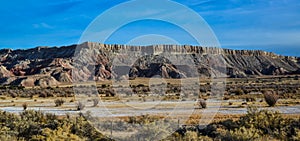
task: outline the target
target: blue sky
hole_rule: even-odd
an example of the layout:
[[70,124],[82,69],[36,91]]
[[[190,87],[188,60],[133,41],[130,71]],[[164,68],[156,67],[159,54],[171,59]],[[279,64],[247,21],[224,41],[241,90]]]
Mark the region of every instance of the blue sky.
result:
[[[284,55],[300,56],[300,2],[297,0],[184,0],[175,0],[179,3],[191,8],[204,18],[218,37],[220,43],[223,48],[240,49],[256,49],[269,51]],[[58,46],[74,44],[78,42],[82,33],[91,22],[99,15],[106,10],[116,5],[126,1],[116,0],[41,0],[16,0],[6,1],[2,0],[0,11],[0,48],[24,49],[39,46]],[[163,22],[149,21],[142,21],[133,23],[120,29],[107,40],[107,43],[116,43],[121,44],[130,42],[135,36],[146,34],[160,34],[167,35],[181,44],[195,44],[195,41],[186,34],[178,29],[178,27]],[[134,7],[131,9],[127,11],[134,11]]]

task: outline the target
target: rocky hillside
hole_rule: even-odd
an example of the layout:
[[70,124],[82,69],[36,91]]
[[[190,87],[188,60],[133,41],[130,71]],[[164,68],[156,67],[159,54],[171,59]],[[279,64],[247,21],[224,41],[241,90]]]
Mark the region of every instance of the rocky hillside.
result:
[[[139,46],[109,45],[97,43],[86,42],[79,45],[75,45],[59,47],[40,47],[24,50],[16,50],[4,49],[0,50],[0,85],[42,86],[44,87],[62,84],[72,83],[73,79],[83,79],[99,81],[112,78],[125,79],[133,79],[136,77],[151,77],[158,75],[167,78],[178,78],[195,76],[195,72],[202,77],[210,77],[224,71],[228,77],[240,77],[270,75],[277,75],[300,74],[300,57],[294,57],[282,56],[267,52],[261,51],[233,50],[201,47],[195,46],[163,45],[159,45],[143,47]],[[123,63],[120,64],[114,62],[116,58]],[[188,55],[189,59],[185,59],[182,55]],[[174,60],[179,64],[174,64]],[[187,60],[193,60],[189,63]]]

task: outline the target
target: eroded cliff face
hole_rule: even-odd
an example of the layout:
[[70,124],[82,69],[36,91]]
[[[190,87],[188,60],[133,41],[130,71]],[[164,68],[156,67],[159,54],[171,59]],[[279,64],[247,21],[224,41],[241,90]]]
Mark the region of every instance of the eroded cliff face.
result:
[[70,83],[75,80],[94,80],[99,81],[112,78],[121,79],[133,79],[136,77],[152,77],[157,76],[167,78],[178,78],[199,76],[202,77],[211,77],[227,75],[229,77],[246,77],[250,75],[256,76],[267,75],[277,75],[300,74],[300,57],[295,57],[281,56],[273,53],[262,51],[235,50],[204,47],[193,46],[167,45],[141,46],[110,45],[90,42],[86,42],[81,44],[61,47],[41,47],[25,50],[16,50],[4,49],[0,50],[0,84],[5,85],[44,86],[44,87]]

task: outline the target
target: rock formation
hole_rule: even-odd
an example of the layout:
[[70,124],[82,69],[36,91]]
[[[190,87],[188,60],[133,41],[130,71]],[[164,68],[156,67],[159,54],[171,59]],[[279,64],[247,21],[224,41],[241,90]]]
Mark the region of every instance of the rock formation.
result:
[[215,76],[219,73],[225,72],[228,77],[241,77],[271,75],[287,75],[300,74],[300,57],[283,56],[268,52],[255,50],[251,51],[247,50],[235,50],[183,45],[164,45],[140,46],[112,45],[88,42],[80,44],[60,47],[37,47],[32,49],[22,50],[16,50],[4,49],[0,50],[0,84],[5,85],[42,86],[44,87],[70,83],[75,80],[94,80],[98,81],[115,78],[126,79],[132,79],[136,77],[152,77],[157,75],[166,78],[179,78],[199,76],[202,77],[210,77]]

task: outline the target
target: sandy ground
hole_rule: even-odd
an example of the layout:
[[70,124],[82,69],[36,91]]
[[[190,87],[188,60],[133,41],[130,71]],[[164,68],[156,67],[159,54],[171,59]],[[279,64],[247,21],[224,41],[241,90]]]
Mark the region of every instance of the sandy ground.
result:
[[[80,112],[85,112],[90,111],[94,117],[119,117],[128,116],[153,115],[189,115],[196,111],[199,114],[205,113],[228,114],[247,114],[247,106],[239,106],[244,100],[229,100],[235,104],[231,105],[227,105],[228,101],[207,100],[208,107],[205,109],[199,109],[196,101],[160,101],[138,102],[135,101],[131,102],[99,102],[98,106],[95,107],[91,106],[93,104],[86,103],[86,106],[83,111],[76,111],[75,108],[76,102],[67,102],[61,107],[55,107],[54,102],[51,102],[51,100],[45,100],[43,103],[42,100],[38,100],[34,103],[33,100],[23,99],[19,101],[14,99],[15,106],[12,105],[11,100],[2,100],[0,104],[0,109],[5,111],[15,113],[23,112],[23,108],[20,104],[16,104],[24,102],[28,103],[28,110],[39,110],[48,113],[52,113],[58,115],[73,114],[77,114]],[[260,109],[266,109],[271,110],[278,111],[284,114],[300,114],[300,105],[291,105],[287,106],[285,105],[281,105],[273,107],[266,107],[266,105],[262,103],[254,103]]]

